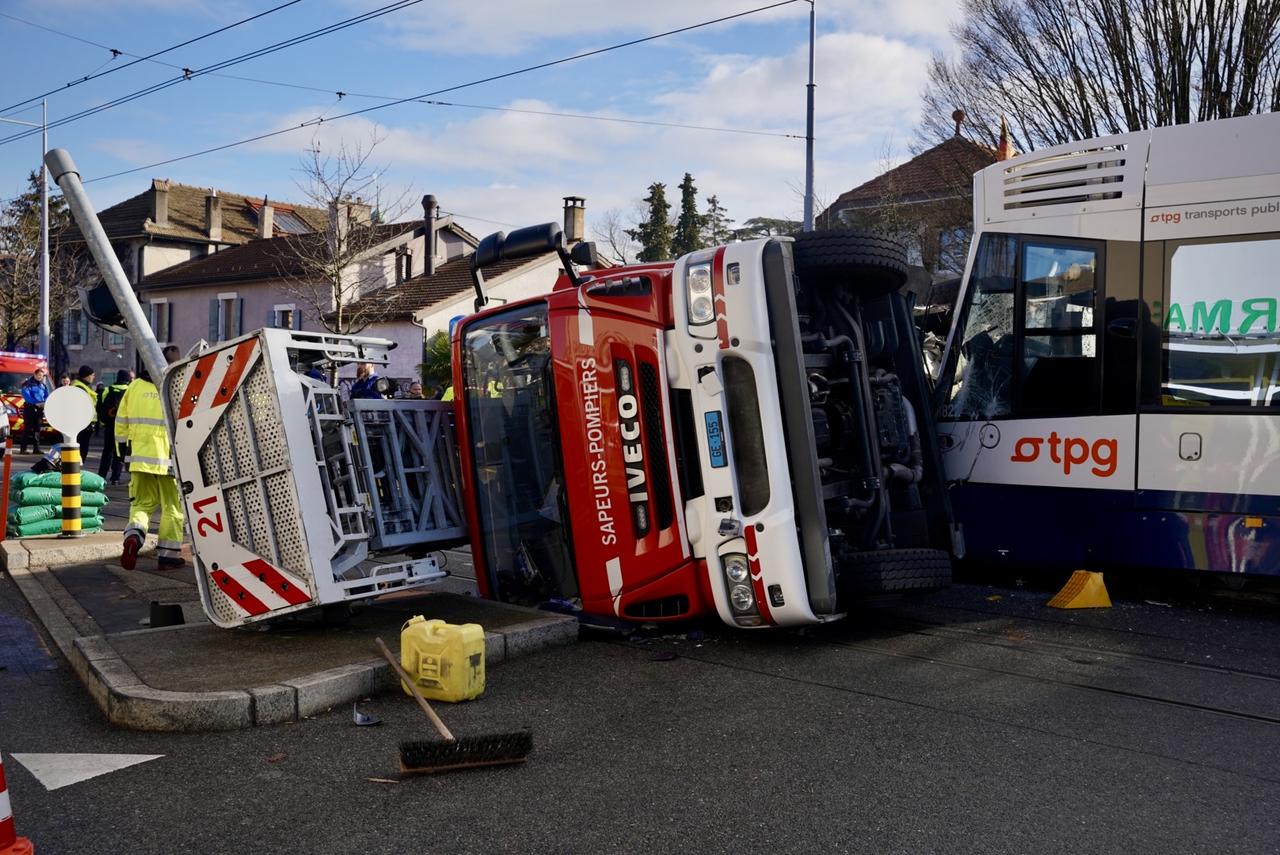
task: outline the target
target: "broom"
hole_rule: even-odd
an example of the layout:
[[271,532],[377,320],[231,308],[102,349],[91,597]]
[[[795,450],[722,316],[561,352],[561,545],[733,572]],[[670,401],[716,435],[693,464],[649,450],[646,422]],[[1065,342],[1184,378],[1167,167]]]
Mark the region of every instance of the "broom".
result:
[[401,774],[428,774],[455,769],[518,763],[525,761],[532,748],[532,735],[530,731],[488,734],[457,739],[433,710],[419,689],[381,639],[376,637],[377,646],[403,682],[409,687],[421,707],[441,736],[443,741],[402,741],[399,746]]

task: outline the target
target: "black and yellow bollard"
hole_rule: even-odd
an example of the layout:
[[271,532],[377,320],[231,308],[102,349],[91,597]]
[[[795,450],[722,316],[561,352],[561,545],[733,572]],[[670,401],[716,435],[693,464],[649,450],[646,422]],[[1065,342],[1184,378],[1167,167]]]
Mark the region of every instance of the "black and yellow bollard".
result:
[[61,465],[61,537],[82,537],[85,533],[82,529],[81,465],[80,447],[74,442],[63,442],[60,449]]

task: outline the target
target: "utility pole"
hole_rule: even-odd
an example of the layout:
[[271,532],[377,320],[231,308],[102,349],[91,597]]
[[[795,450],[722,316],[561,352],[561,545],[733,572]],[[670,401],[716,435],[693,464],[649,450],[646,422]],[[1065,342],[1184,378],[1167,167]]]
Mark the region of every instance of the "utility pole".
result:
[[48,199],[47,172],[44,162],[44,157],[47,152],[47,98],[42,103],[42,122],[38,124],[10,118],[0,117],[1,122],[42,129],[42,147],[40,171],[41,203],[41,248],[39,278],[39,319],[38,352],[47,359],[50,357],[49,296],[49,244]]
[[814,74],[815,64],[814,56],[815,52],[816,18],[815,0],[809,0],[810,5],[809,34],[809,59],[807,93],[806,138],[806,172],[803,223],[803,231],[809,232],[814,230],[814,114],[815,92]]

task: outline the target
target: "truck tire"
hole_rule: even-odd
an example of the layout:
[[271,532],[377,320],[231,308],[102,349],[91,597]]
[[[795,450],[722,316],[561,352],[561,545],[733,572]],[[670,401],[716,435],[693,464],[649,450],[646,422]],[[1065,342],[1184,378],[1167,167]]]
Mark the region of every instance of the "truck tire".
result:
[[947,552],[933,549],[914,548],[883,550],[846,554],[840,563],[840,585],[846,593],[854,595],[935,590],[950,585],[952,577],[951,560]]
[[797,270],[802,280],[816,281],[822,287],[851,288],[870,297],[898,290],[907,281],[908,269],[905,247],[898,241],[872,233],[845,230],[802,233],[796,236],[793,253]]

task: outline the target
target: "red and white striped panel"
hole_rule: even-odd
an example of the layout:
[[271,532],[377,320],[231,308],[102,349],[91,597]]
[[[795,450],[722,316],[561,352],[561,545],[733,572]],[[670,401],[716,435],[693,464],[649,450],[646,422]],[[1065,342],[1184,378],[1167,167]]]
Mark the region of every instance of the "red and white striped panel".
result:
[[259,340],[256,336],[234,346],[210,352],[200,357],[191,369],[178,407],[177,418],[184,419],[199,411],[221,408],[229,402],[245,377],[259,350]]
[[754,594],[759,611],[765,622],[770,625],[776,625],[771,613],[758,556],[758,546],[756,532],[754,525],[746,525],[744,532],[747,548],[750,573]]
[[292,574],[274,567],[259,557],[236,566],[211,569],[209,574],[213,587],[224,594],[241,611],[250,616],[255,616],[308,603],[313,599],[312,594]]

